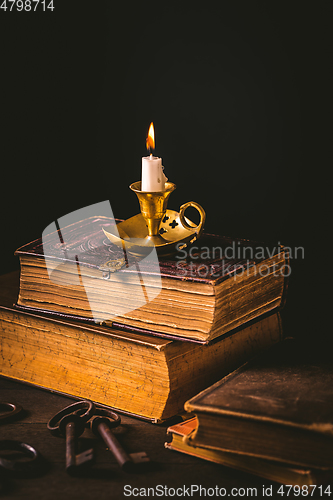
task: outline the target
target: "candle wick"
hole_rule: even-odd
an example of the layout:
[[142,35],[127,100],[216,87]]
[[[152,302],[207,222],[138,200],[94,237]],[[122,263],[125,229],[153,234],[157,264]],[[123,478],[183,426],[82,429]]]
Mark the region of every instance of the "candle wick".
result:
[[153,155],[151,153],[150,156],[150,160],[152,160]]

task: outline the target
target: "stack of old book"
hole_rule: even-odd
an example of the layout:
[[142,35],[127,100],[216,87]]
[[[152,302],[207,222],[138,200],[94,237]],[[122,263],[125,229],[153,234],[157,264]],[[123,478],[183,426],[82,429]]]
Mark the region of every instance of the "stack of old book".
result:
[[[193,418],[168,428],[173,440],[166,447],[261,476],[265,478],[293,486],[292,493],[307,495],[321,496],[331,494],[328,483],[333,477],[333,371],[330,352],[321,345],[288,338],[239,368],[186,402],[185,409],[195,415]],[[286,489],[280,489],[280,493],[287,493]]]
[[20,275],[13,273],[0,278],[0,313],[1,356],[0,375],[80,398],[85,398],[155,422],[163,421],[183,411],[184,402],[283,337],[279,311],[285,301],[287,253],[282,247],[271,248],[241,240],[236,240],[205,234],[188,253],[183,248],[175,256],[154,261],[151,256],[135,256],[109,242],[103,233],[116,223],[114,219],[96,216],[68,225],[18,249],[16,253],[20,259]]

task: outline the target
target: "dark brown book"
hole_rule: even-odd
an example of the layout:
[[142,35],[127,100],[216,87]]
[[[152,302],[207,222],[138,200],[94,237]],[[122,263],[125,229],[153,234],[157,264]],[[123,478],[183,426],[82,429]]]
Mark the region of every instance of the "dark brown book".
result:
[[308,343],[287,339],[258,358],[247,363],[209,388],[200,393],[185,404],[185,409],[196,414],[199,424],[196,431],[189,440],[189,444],[283,462],[302,467],[333,469],[333,368],[331,360],[331,353],[312,342]]
[[124,329],[202,342],[207,342],[228,332],[268,312],[281,307],[284,301],[289,272],[287,251],[281,246],[270,248],[262,244],[204,234],[190,249],[182,249],[172,258],[157,259],[152,253],[144,258],[136,257],[111,243],[104,234],[103,228],[107,230],[117,222],[113,219],[102,217],[92,217],[70,225],[20,248],[16,252],[20,259],[21,268],[20,289],[17,305],[21,307],[90,320]]
[[154,336],[122,331],[115,328],[106,327],[19,310],[13,306],[18,292],[18,273],[0,276],[0,375],[79,398],[88,399],[155,422],[167,419],[182,411],[185,401],[199,390],[209,385],[270,345],[281,340],[282,330],[279,313],[264,317],[207,345],[191,342],[174,341]]
[[[172,436],[172,441],[164,443],[166,448],[190,455],[228,467],[252,474],[273,481],[288,485],[297,486],[301,491],[301,486],[305,485],[312,487],[325,484],[332,476],[324,473],[315,469],[303,468],[294,468],[274,461],[262,459],[252,456],[215,449],[206,448],[189,444],[189,439],[196,430],[199,421],[195,417],[193,418],[171,426],[167,430],[167,434]],[[312,489],[308,490],[303,488],[304,493],[311,494]]]

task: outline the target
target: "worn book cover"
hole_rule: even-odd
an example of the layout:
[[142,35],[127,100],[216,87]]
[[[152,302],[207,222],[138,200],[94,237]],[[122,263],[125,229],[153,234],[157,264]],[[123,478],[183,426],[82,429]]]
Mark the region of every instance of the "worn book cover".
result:
[[208,386],[265,348],[282,339],[281,319],[278,313],[266,316],[207,345],[191,342],[181,342],[135,332],[128,332],[108,327],[19,310],[13,306],[18,293],[18,272],[0,277],[0,374],[24,382],[79,398],[87,399],[157,422],[167,419],[183,411],[184,402],[199,390]]
[[136,257],[129,252],[114,245],[106,237],[102,229],[108,229],[117,222],[107,217],[92,217],[57,230],[17,250],[21,265],[20,290],[17,305],[23,308],[89,320],[123,329],[200,342],[208,342],[268,312],[283,306],[285,300],[288,275],[288,251],[280,245],[271,248],[262,244],[205,234],[191,247],[181,250],[171,258],[157,258],[153,251],[143,258]]
[[189,444],[189,438],[195,432],[198,425],[198,419],[195,417],[171,426],[167,429],[167,433],[173,440],[165,442],[165,447],[171,450],[180,452],[213,462],[264,478],[268,480],[290,485],[309,485],[323,484],[328,477],[316,470],[307,468],[292,468],[277,462],[246,455],[196,446],[193,443]]
[[256,358],[250,361],[209,388],[200,393],[185,404],[185,409],[197,415],[199,424],[195,432],[189,439],[189,444],[275,460],[306,467],[333,469],[333,368],[330,352],[327,352],[327,346],[293,339],[287,339]]

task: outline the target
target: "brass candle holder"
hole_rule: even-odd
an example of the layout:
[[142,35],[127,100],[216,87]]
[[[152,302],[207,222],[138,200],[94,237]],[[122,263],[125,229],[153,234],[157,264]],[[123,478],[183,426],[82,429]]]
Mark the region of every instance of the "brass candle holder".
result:
[[149,192],[141,191],[141,182],[139,181],[130,185],[130,189],[137,195],[139,201],[141,213],[147,224],[148,238],[152,239],[159,236],[160,223],[165,215],[170,194],[176,189],[176,184],[169,182],[165,182],[165,191],[153,192]]
[[[171,193],[176,189],[176,184],[169,182],[165,182],[165,191],[151,192],[141,191],[141,181],[133,182],[129,187],[137,196],[139,201],[141,213],[117,224],[110,233],[103,228],[104,233],[111,242],[126,249],[130,253],[140,256],[144,255],[151,251],[152,247],[155,247],[159,255],[170,256],[198,239],[202,231],[205,221],[206,215],[204,210],[198,203],[191,201],[184,204],[180,207],[179,212],[174,211],[167,208],[168,201]],[[190,206],[196,208],[200,215],[200,223],[197,225],[184,216],[185,210]]]

